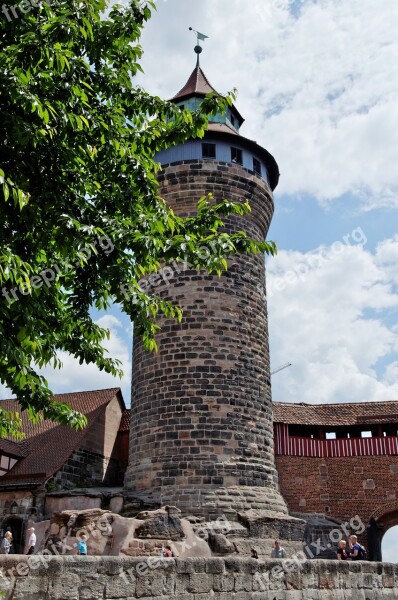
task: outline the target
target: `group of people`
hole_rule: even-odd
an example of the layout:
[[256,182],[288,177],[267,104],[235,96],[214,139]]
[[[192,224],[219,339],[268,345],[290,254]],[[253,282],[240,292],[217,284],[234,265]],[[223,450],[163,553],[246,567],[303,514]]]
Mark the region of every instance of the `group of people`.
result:
[[366,552],[365,548],[358,543],[357,535],[351,535],[349,538],[349,542],[348,547],[345,540],[341,540],[339,543],[339,547],[337,551],[337,556],[338,560],[351,560],[353,561],[366,559]]
[[[366,560],[367,557],[365,548],[358,543],[357,535],[351,535],[349,538],[349,544],[347,547],[347,543],[344,539],[339,542],[339,547],[337,551],[337,560]],[[280,544],[280,540],[275,540],[274,547],[271,552],[271,558],[287,558],[285,549]],[[251,558],[257,559],[259,558],[258,553],[255,549],[251,549]]]
[[[365,548],[359,544],[356,534],[349,537],[349,542],[348,546],[346,540],[340,540],[337,552],[337,560],[363,560],[367,558]],[[13,535],[10,528],[7,528],[0,545],[0,554],[9,554],[12,550]],[[34,554],[36,542],[36,536],[34,526],[27,530],[29,536],[26,555]],[[271,552],[271,558],[286,558],[286,551],[280,544],[280,540],[275,540],[274,547]],[[87,537],[83,534],[77,546],[78,555],[87,555]],[[170,545],[167,546],[162,548],[161,553],[161,557],[175,557]],[[251,557],[255,559],[259,558],[258,553],[255,549],[251,549]]]
[[[0,554],[10,554],[13,550],[13,537],[11,529],[8,527],[1,542],[0,547]],[[29,555],[34,554],[36,542],[36,536],[34,527],[32,527],[27,530],[29,536],[27,546],[27,550],[26,554]]]

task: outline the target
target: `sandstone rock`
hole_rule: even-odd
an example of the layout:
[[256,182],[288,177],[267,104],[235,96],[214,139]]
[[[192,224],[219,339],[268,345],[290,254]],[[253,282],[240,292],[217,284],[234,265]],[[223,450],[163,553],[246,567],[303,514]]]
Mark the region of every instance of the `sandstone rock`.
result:
[[198,517],[193,515],[190,515],[184,518],[192,524],[199,524],[204,522],[206,518],[202,517]]
[[238,513],[238,520],[248,529],[249,537],[256,538],[271,538],[285,540],[303,541],[304,533],[306,526],[305,520],[289,516],[284,514],[266,510],[254,509]]
[[182,512],[175,507],[166,506],[166,507],[153,511],[143,511],[137,515],[137,519],[144,520],[144,523],[135,530],[135,538],[151,538],[175,541],[184,539],[184,534],[179,516]]
[[233,543],[229,541],[227,537],[222,534],[214,533],[210,532],[208,540],[211,550],[216,554],[223,554],[221,555],[229,554],[235,552],[235,547]]

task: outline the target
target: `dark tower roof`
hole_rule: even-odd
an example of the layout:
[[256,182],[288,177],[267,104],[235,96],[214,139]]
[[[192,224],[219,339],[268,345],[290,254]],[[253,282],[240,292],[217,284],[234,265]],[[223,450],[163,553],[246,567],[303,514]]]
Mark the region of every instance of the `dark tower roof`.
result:
[[[209,119],[208,129],[204,138],[215,137],[228,142],[232,137],[237,139],[249,149],[263,159],[268,171],[269,181],[271,189],[274,190],[278,183],[279,179],[279,168],[273,156],[254,141],[241,136],[239,129],[244,121],[244,119],[233,104],[228,110],[230,115],[218,113]],[[196,109],[200,100],[210,93],[219,94],[211,84],[200,66],[196,65],[185,84],[178,93],[173,96],[170,101],[189,109]]]
[[[177,94],[170,99],[172,102],[176,102],[177,104],[190,98],[204,98],[207,94],[212,93],[219,94],[211,84],[201,67],[196,66],[185,84]],[[232,105],[231,109],[238,120],[240,127],[244,121],[244,119],[234,105]]]
[[171,99],[172,101],[177,100],[181,100],[195,95],[198,96],[204,96],[209,93],[217,92],[209,82],[203,70],[199,67],[195,67],[183,88]]

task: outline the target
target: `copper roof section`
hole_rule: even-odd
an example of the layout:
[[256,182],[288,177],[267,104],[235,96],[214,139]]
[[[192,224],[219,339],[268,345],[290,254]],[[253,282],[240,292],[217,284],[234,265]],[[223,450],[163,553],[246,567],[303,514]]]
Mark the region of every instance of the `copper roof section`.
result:
[[76,410],[86,415],[88,420],[86,428],[77,431],[69,427],[58,424],[49,420],[45,420],[35,425],[28,418],[26,411],[21,411],[18,402],[14,400],[0,400],[0,407],[8,411],[19,412],[22,420],[22,430],[26,436],[22,444],[6,439],[0,441],[0,447],[6,448],[3,444],[12,444],[23,447],[26,454],[8,473],[1,477],[1,483],[22,480],[26,482],[34,479],[35,483],[39,478],[42,483],[58,471],[82,442],[96,421],[101,418],[105,418],[106,408],[113,398],[118,397],[123,412],[125,407],[120,388],[112,388],[108,389],[54,395],[54,399],[67,404]]
[[382,402],[373,402],[326,404],[321,404],[315,405],[302,403],[298,404],[273,402],[274,413],[274,422],[281,423],[303,425],[332,426],[341,426],[368,425],[382,423],[398,423],[398,401],[386,401]]
[[183,88],[171,99],[172,101],[181,99],[195,95],[204,96],[207,94],[215,92],[217,95],[217,92],[209,82],[206,76],[203,71],[200,67],[195,67]]
[[210,122],[208,124],[208,131],[211,131],[229,133],[238,136],[239,136],[238,132],[234,129],[228,125],[224,123],[220,123]]

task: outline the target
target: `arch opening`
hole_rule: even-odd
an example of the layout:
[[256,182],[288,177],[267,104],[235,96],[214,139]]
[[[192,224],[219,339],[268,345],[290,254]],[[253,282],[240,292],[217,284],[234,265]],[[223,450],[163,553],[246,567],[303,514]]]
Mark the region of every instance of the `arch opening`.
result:
[[5,518],[1,525],[1,529],[0,533],[2,538],[7,530],[7,529],[11,531],[13,540],[12,541],[11,553],[16,554],[24,554],[25,538],[25,528],[23,519],[21,517],[13,516]]
[[382,537],[381,546],[383,561],[386,562],[398,563],[398,523],[389,528]]

